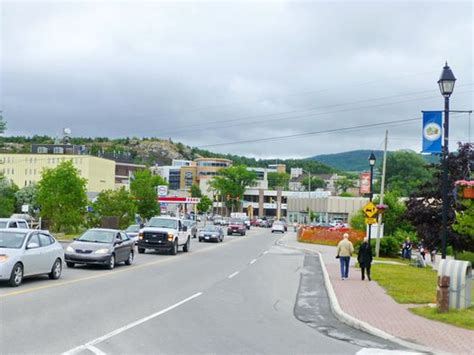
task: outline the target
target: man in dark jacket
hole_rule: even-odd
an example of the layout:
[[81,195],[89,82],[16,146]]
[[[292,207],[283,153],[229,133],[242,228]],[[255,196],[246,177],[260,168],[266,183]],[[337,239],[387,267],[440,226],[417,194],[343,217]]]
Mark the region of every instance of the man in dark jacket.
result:
[[367,272],[367,276],[369,281],[371,281],[370,270],[371,270],[372,256],[372,251],[367,238],[364,238],[364,240],[360,247],[358,255],[358,260],[361,270],[361,279],[365,281],[365,271]]

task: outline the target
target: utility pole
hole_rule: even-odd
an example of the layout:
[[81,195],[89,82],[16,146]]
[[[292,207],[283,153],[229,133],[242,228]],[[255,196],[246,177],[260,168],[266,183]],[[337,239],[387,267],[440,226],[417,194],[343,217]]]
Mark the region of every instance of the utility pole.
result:
[[[383,157],[382,174],[381,185],[380,200],[380,204],[383,204],[384,200],[385,179],[386,171],[386,160],[387,156],[388,138],[388,130],[386,130],[385,139],[384,153]],[[380,239],[382,220],[382,213],[379,213],[378,216],[377,228],[376,245],[376,257],[379,257],[380,245]]]

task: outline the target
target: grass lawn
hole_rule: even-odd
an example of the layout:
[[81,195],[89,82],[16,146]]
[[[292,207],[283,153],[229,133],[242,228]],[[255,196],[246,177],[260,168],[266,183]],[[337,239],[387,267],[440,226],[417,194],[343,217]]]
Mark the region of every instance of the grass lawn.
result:
[[425,307],[418,307],[410,309],[410,311],[416,314],[430,319],[439,321],[451,324],[468,329],[474,330],[474,305],[469,308],[464,310],[450,310],[449,313],[438,313],[437,308]]
[[410,303],[419,304],[436,303],[437,273],[430,268],[420,268],[402,265],[382,264],[372,264],[372,278],[388,291],[386,292],[399,303]]

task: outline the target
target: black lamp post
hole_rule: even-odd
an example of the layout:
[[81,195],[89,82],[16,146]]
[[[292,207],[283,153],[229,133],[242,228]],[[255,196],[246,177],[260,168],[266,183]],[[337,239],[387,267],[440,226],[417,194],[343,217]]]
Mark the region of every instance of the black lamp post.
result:
[[[373,181],[374,167],[376,163],[376,158],[374,153],[372,151],[371,153],[368,160],[369,161],[370,169],[370,189],[369,198],[370,202],[372,202],[373,196]],[[369,223],[368,236],[368,241],[370,247],[371,237],[371,226]]]
[[446,259],[447,236],[448,232],[447,225],[447,217],[449,205],[448,196],[449,185],[448,178],[448,164],[447,159],[449,151],[449,99],[454,89],[456,78],[446,62],[438,82],[441,94],[443,95],[445,100],[444,116],[444,139],[442,157],[443,168],[442,183],[442,198],[443,202],[442,209],[442,233],[441,237],[442,241],[442,259]]

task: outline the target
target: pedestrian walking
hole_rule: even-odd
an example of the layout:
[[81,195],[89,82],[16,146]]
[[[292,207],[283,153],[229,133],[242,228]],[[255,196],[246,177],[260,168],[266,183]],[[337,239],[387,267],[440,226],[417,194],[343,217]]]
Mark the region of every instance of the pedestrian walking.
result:
[[426,250],[424,243],[424,240],[422,240],[419,244],[418,248],[419,248],[420,255],[421,255],[423,260],[425,260]]
[[359,265],[361,269],[361,279],[365,281],[365,272],[367,275],[367,277],[370,282],[371,280],[371,265],[373,257],[371,248],[368,242],[368,237],[364,238],[363,242],[360,247],[358,255],[358,259]]
[[349,234],[344,232],[343,236],[343,240],[340,241],[337,246],[337,253],[336,258],[340,258],[340,265],[341,279],[343,280],[348,278],[349,270],[350,258],[354,250],[353,244],[349,240]]
[[436,260],[436,255],[437,251],[435,247],[434,247],[430,250],[431,262],[432,263],[434,264]]
[[410,238],[406,238],[406,239],[402,246],[402,258],[408,259],[412,259],[411,258],[412,242],[411,244]]

